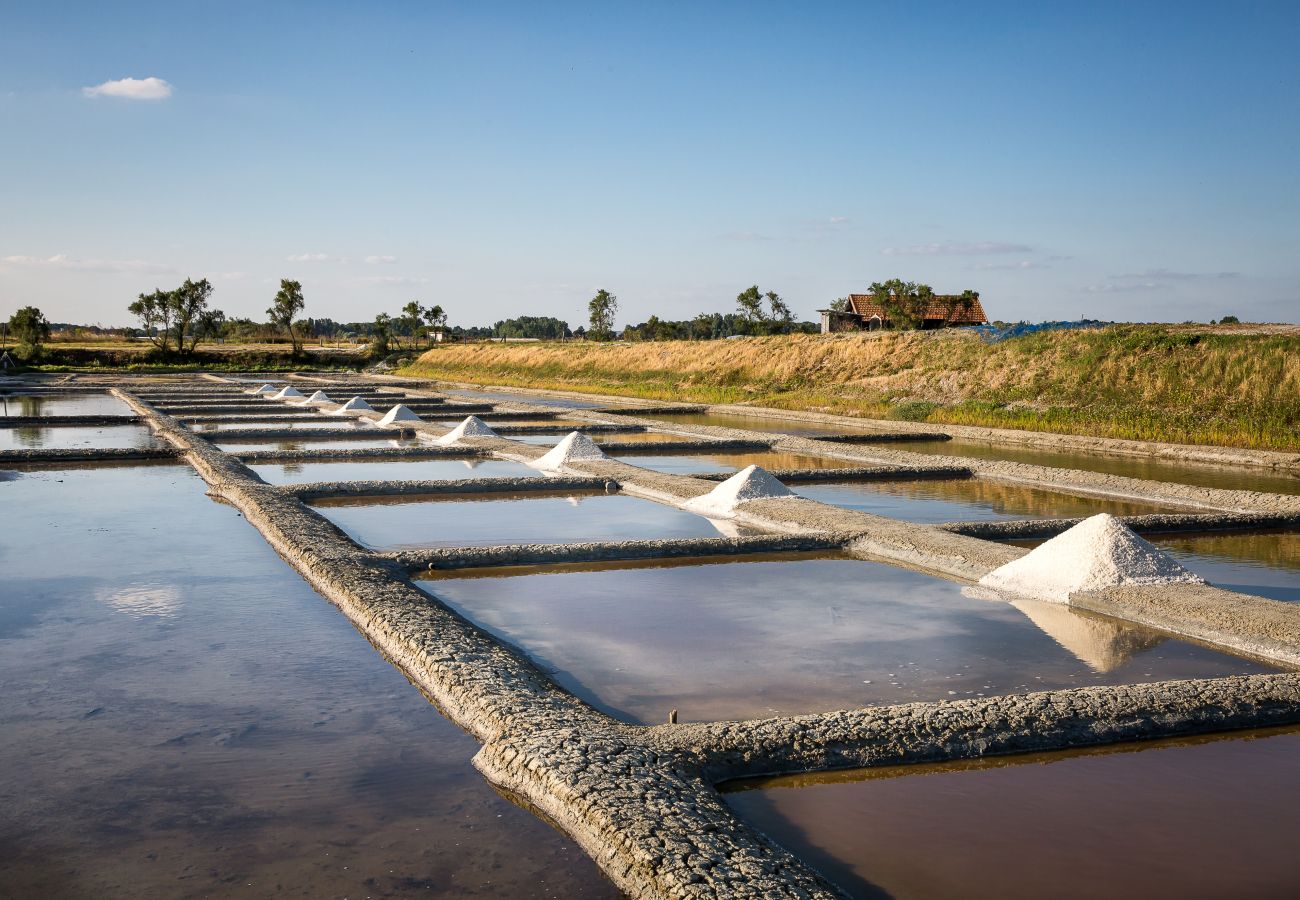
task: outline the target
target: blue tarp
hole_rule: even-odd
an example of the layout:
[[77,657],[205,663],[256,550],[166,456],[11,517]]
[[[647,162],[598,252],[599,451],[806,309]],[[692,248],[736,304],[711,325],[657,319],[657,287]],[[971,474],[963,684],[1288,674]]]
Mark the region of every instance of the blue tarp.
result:
[[971,330],[977,332],[987,342],[994,343],[1021,336],[1045,331],[1064,330],[1092,329],[1105,327],[1114,323],[1095,320],[1086,320],[1034,323],[1022,322],[1010,325],[1000,326],[991,325],[971,326]]

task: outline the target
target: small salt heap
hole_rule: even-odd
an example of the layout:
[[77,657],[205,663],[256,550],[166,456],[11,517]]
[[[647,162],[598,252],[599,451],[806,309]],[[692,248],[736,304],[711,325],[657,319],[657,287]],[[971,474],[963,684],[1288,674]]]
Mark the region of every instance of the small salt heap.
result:
[[451,431],[435,440],[434,443],[443,446],[451,446],[459,443],[467,438],[489,438],[498,437],[497,433],[476,416],[468,416]]
[[330,414],[337,415],[347,415],[359,412],[372,411],[374,410],[366,401],[359,397],[353,397],[337,409]]
[[398,404],[390,409],[376,424],[382,427],[390,426],[400,422],[418,422],[422,421],[419,416],[404,405]]
[[274,395],[269,399],[276,400],[285,400],[297,398],[302,398],[304,395],[293,386],[287,386]]
[[274,394],[277,390],[273,385],[267,384],[263,384],[263,385],[253,390],[246,392],[250,394],[261,395]]
[[569,462],[603,460],[608,458],[598,445],[585,435],[575,431],[566,436],[550,451],[541,457],[528,463],[531,467],[547,471],[561,471]]
[[755,465],[750,465],[721,483],[710,492],[686,502],[682,508],[712,518],[724,519],[733,517],[738,506],[749,501],[796,496],[786,486],[763,469]]
[[297,406],[308,406],[334,402],[325,392],[318,390],[305,399],[294,404]]
[[1150,585],[1176,583],[1204,583],[1203,579],[1185,569],[1169,556],[1137,535],[1120,521],[1108,514],[1099,514],[1086,519],[1022,557],[987,574],[979,580],[979,585],[1003,592],[1068,603],[1071,594],[1123,585]]

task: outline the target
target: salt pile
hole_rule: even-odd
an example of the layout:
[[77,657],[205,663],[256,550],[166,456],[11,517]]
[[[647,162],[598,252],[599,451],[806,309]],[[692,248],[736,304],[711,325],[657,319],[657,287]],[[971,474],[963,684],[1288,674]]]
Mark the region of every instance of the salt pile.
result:
[[304,406],[326,403],[332,403],[334,402],[325,392],[318,390],[309,397],[293,405]]
[[422,421],[419,416],[404,405],[399,404],[391,408],[377,423],[380,426],[389,426],[399,422],[418,422]]
[[683,504],[683,508],[711,518],[731,518],[740,504],[756,500],[796,496],[787,487],[763,469],[755,465],[750,465],[721,483],[707,494],[695,498]]
[[304,395],[295,388],[291,386],[286,386],[281,390],[270,398],[274,400],[284,400],[296,398],[302,398]]
[[253,390],[245,392],[247,393],[256,395],[273,394],[278,390],[273,386],[269,384],[263,384],[263,385]]
[[1058,536],[1047,541],[1026,555],[991,572],[979,580],[981,586],[1008,593],[1066,602],[1073,593],[1124,585],[1150,585],[1176,583],[1204,583],[1203,579],[1185,569],[1170,557],[1137,535],[1110,514],[1099,514],[1086,519]]
[[449,446],[454,445],[467,438],[489,438],[499,436],[493,430],[480,419],[474,416],[468,416],[450,432],[436,439],[434,443],[443,446]]
[[528,463],[533,468],[552,471],[562,470],[568,463],[579,461],[592,461],[608,459],[601,448],[585,435],[575,431],[566,436],[550,451],[541,457]]
[[373,408],[365,401],[359,397],[354,397],[330,414],[337,415],[345,415],[357,412],[373,411]]

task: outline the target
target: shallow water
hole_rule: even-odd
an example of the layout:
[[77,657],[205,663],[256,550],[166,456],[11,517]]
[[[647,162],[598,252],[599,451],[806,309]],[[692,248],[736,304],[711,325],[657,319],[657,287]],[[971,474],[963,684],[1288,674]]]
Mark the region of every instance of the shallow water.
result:
[[793,469],[855,468],[870,464],[856,461],[775,451],[747,450],[738,452],[710,451],[706,453],[638,454],[618,454],[616,458],[623,462],[655,471],[676,474],[694,474],[738,471],[752,464],[768,470]]
[[885,564],[835,558],[727,563],[514,569],[509,577],[433,578],[420,584],[482,626],[525,649],[567,690],[612,714],[642,723],[662,723],[671,709],[679,709],[683,722],[796,714],[870,705],[1001,694],[1040,689],[1268,671],[1266,667],[1125,624],[1082,614],[1057,604],[991,602],[964,596],[960,585]]
[[264,450],[345,449],[356,449],[372,447],[423,447],[428,446],[414,436],[405,438],[352,439],[348,440],[313,439],[307,437],[300,439],[287,439],[275,441],[252,441],[220,442],[215,445],[223,451],[234,454]]
[[1181,463],[1124,456],[987,443],[954,438],[948,441],[910,442],[888,447],[912,452],[1008,461],[1113,474],[1136,478],[1236,490],[1249,490],[1300,495],[1300,475],[1275,474],[1247,467],[1230,467],[1191,463]]
[[406,480],[454,480],[480,478],[537,477],[539,472],[522,464],[494,459],[469,458],[465,459],[436,459],[407,461],[291,462],[268,464],[255,464],[249,467],[270,484],[297,484],[330,481]]
[[[679,441],[684,440],[683,436],[656,432],[588,432],[587,434],[595,443],[619,442],[642,443],[648,444]],[[502,435],[510,440],[542,446],[553,446],[567,435]]]
[[446,500],[412,497],[325,500],[316,504],[319,511],[365,547],[386,550],[425,547],[462,547],[538,543],[703,537],[719,537],[719,528],[731,530],[729,522],[716,526],[702,516],[632,496],[578,493],[561,496],[460,495]]
[[863,434],[878,433],[880,428],[835,424],[810,423],[797,420],[772,417],[714,413],[661,413],[649,417],[669,424],[686,425],[699,425],[756,431],[788,434],[793,436],[810,437],[838,434]]
[[62,897],[349,896],[618,896],[579,849],[561,835],[497,795],[469,765],[478,744],[445,720],[332,606],[312,591],[234,510],[206,499],[202,482],[187,469],[174,466],[47,471],[0,483],[0,499],[11,526],[0,533],[0,566],[6,580],[0,599],[0,851],[0,895],[19,897]]
[[125,402],[108,393],[76,393],[60,395],[32,394],[14,394],[0,393],[0,417],[15,416],[111,415],[132,415],[133,411]]
[[146,426],[76,426],[0,428],[0,450],[110,448],[153,448],[163,446]]
[[1276,898],[1300,896],[1300,877],[1294,864],[1294,840],[1300,828],[1300,731],[1276,731],[1157,743],[1126,752],[1115,749],[1001,758],[966,763],[891,768],[757,782],[759,788],[724,794],[731,807],[770,837],[803,857],[856,898],[1035,898],[1141,900],[1244,897]]
[[351,428],[357,429],[374,427],[359,421],[343,417],[319,418],[305,418],[301,421],[265,422],[246,423],[242,422],[196,423],[190,426],[193,430],[203,433],[216,433],[233,430],[246,430],[250,431],[290,429],[294,431]]
[[931,479],[912,481],[801,485],[797,484],[792,487],[799,495],[831,505],[919,523],[933,524],[956,521],[986,521],[1025,518],[1071,518],[1105,512],[1115,515],[1138,515],[1173,510],[1155,505],[1102,498],[1086,498],[1005,483],[971,479]]
[[456,389],[446,389],[440,391],[458,402],[511,403],[523,403],[564,408],[577,409],[602,408],[615,405],[610,403],[527,394],[518,394],[506,392],[491,392]]

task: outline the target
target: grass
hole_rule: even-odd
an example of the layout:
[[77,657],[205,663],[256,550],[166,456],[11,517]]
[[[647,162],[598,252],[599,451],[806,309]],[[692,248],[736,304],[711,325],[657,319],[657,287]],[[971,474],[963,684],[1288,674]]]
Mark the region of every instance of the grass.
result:
[[1121,325],[1098,330],[1042,332],[990,345],[965,332],[773,337],[723,341],[620,344],[546,343],[528,345],[484,343],[452,345],[431,350],[401,374],[441,379],[714,404],[747,404],[908,421],[1000,427],[1137,439],[1295,451],[1300,447],[1300,338],[1292,334],[1258,334],[1179,326]]

